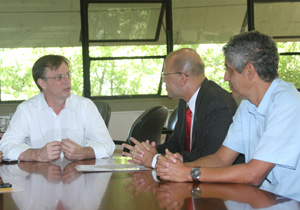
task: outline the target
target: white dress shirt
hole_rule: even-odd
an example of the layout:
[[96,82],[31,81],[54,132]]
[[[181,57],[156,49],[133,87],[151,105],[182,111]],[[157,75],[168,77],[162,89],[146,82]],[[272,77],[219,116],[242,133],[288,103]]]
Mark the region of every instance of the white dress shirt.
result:
[[113,153],[115,146],[104,122],[94,103],[89,99],[71,94],[71,97],[67,98],[65,106],[58,115],[53,110],[46,102],[43,92],[20,104],[17,109],[10,123],[8,128],[0,142],[0,148],[4,154],[4,158],[17,159],[21,153],[31,148],[41,148],[51,141],[60,141],[63,139],[68,138],[85,147],[92,147],[95,153],[96,158],[109,157]]
[[190,109],[192,113],[191,127],[190,134],[190,150],[191,148],[192,142],[193,126],[194,118],[195,110],[196,102],[198,94],[199,91],[201,87],[194,93],[194,94],[191,98],[187,104],[187,105]]

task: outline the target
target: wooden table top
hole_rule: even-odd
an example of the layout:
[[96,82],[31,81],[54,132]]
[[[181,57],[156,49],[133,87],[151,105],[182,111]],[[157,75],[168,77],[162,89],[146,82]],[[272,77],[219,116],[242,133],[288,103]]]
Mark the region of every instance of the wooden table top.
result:
[[138,209],[144,210],[151,209],[215,209],[219,210],[226,209],[255,209],[259,208],[278,209],[299,209],[299,202],[278,196],[251,186],[236,184],[200,183],[201,184],[188,183],[156,182],[153,178],[152,171],[120,172],[100,172],[86,173],[78,172],[75,168],[76,165],[103,164],[126,164],[128,158],[122,157],[114,157],[114,159],[102,160],[93,160],[73,162],[59,160],[52,163],[26,162],[22,162],[12,165],[0,165],[0,175],[4,182],[13,183],[14,193],[0,193],[0,209],[6,210],[27,209],[76,209],[80,210],[101,209],[109,210]]

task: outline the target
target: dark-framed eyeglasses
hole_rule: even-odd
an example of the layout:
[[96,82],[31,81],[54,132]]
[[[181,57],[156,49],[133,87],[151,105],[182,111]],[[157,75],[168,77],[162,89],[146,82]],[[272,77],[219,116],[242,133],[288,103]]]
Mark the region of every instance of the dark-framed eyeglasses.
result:
[[189,75],[182,72],[176,72],[172,73],[162,73],[161,76],[163,78],[169,75],[176,74],[182,74],[186,76],[187,77],[189,77]]
[[51,77],[46,77],[42,78],[45,80],[50,79],[55,79],[56,81],[60,81],[66,78],[67,79],[71,79],[72,75],[72,72],[68,72],[67,74],[59,74],[55,76]]

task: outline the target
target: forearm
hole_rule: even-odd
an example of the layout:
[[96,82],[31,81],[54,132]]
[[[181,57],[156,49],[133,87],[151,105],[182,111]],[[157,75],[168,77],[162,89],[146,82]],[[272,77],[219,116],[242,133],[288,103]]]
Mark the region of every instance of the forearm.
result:
[[238,152],[234,151],[229,148],[225,146],[221,146],[219,150],[215,153],[211,155],[206,156],[198,159],[192,162],[186,163],[185,164],[185,165],[190,166],[212,167],[221,167],[228,166],[232,165],[232,164],[239,154]]
[[195,167],[193,166],[210,167],[221,167],[227,164],[225,162],[217,156],[215,155],[207,155],[209,156],[202,157],[194,161],[190,162],[186,162],[184,163],[186,166]]
[[94,159],[95,158],[95,154],[93,148],[91,147],[83,147],[83,149],[81,155],[81,156],[78,160],[90,159]]
[[40,149],[29,149],[25,151],[19,155],[18,160],[23,161],[42,161],[40,157]]
[[203,182],[209,182],[228,183],[236,183],[247,184],[251,184],[251,180],[250,175],[246,172],[248,171],[244,163],[239,165],[236,165],[227,167],[211,168],[201,168],[201,172],[200,181]]
[[252,159],[249,163],[243,164],[239,164],[230,166],[215,168],[202,168],[201,171],[202,173],[200,177],[200,182],[219,182],[236,183],[247,184],[255,186],[259,186],[270,172],[275,165],[276,164],[268,162]]

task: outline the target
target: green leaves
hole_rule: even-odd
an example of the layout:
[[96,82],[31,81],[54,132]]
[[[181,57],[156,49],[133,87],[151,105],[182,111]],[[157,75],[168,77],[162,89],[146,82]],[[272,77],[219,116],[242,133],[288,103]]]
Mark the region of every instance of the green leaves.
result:
[[[63,55],[70,60],[70,69],[73,73],[72,80],[72,92],[79,95],[83,94],[83,78],[82,51],[81,47],[75,47],[71,48],[30,48],[8,49],[0,49],[0,74],[1,96],[1,101],[12,100],[26,100],[40,92],[33,80],[31,70],[33,63],[40,57],[47,54],[58,54]],[[129,59],[96,61],[92,61],[90,69],[91,93],[92,96],[124,96],[152,94],[158,94],[161,74],[164,60],[160,58],[146,58],[144,59]],[[201,56],[205,64],[205,73],[209,80],[213,80],[225,89],[229,91],[228,83],[224,81],[224,75],[225,71],[224,62],[224,57],[222,51],[223,44],[203,44],[199,45],[178,45],[174,46],[174,50],[185,47],[189,47],[195,49]],[[166,45],[136,46],[116,46],[90,47],[90,57],[97,57],[148,56],[155,55],[166,55]],[[292,83],[298,88],[300,88],[300,55],[284,55],[280,56],[279,73],[280,78]],[[296,42],[283,42],[278,44],[279,52],[300,52],[300,44]],[[162,88],[162,94],[166,96],[166,91]]]

